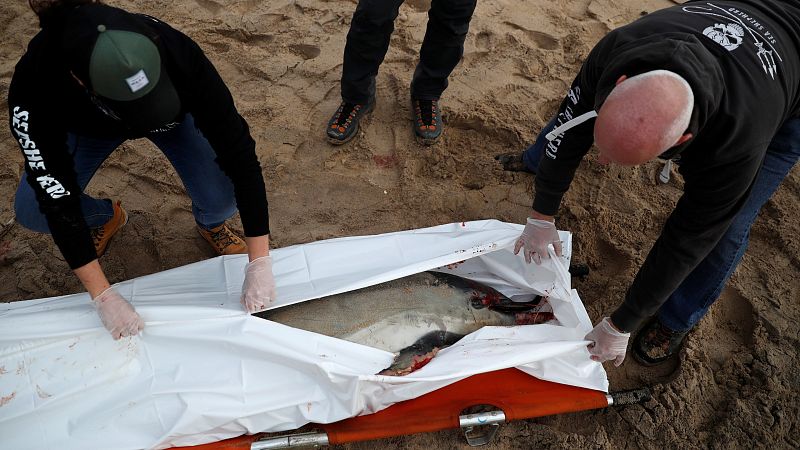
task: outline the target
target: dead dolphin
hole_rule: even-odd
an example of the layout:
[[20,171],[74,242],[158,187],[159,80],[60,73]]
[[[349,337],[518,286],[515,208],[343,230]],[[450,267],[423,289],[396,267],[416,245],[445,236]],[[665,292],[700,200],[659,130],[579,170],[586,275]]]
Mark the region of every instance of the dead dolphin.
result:
[[485,326],[507,326],[542,323],[555,319],[546,301],[539,296],[529,302],[514,302],[490,287],[451,274],[425,272],[357,290],[258,313],[257,316],[293,327],[350,341],[395,353],[396,357],[392,365],[380,373],[388,375],[404,375],[424,366],[442,348],[453,344],[464,336]]

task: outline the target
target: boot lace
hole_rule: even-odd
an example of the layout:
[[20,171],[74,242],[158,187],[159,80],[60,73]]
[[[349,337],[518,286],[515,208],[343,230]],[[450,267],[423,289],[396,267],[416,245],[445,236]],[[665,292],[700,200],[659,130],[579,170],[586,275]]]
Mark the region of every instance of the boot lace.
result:
[[343,102],[340,106],[336,114],[334,125],[336,127],[346,127],[350,125],[355,117],[363,106],[364,105],[359,104],[355,104]]
[[236,244],[236,237],[226,226],[222,226],[219,230],[216,231],[208,230],[210,235],[211,240],[221,249],[223,249],[231,245]]
[[435,126],[435,121],[437,114],[437,109],[436,100],[415,100],[416,108],[416,112],[419,125],[424,126]]
[[102,226],[100,227],[90,229],[90,233],[93,243],[96,248],[101,244],[104,238],[105,232],[105,227]]
[[664,350],[668,349],[674,334],[674,332],[663,325],[659,323],[655,329],[652,335],[650,340],[653,346],[663,348]]

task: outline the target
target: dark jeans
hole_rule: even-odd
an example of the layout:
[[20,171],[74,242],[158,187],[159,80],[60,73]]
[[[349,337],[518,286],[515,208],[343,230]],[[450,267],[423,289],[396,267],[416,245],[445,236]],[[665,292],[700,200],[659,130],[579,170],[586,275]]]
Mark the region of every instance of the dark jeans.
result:
[[[215,161],[216,155],[209,143],[196,127],[191,115],[187,115],[181,124],[169,131],[158,133],[151,133],[148,137],[167,157],[180,177],[192,201],[192,211],[197,223],[207,229],[216,227],[235,214],[236,206],[232,182],[222,171]],[[118,146],[123,143],[125,139],[100,139],[68,134],[67,145],[73,158],[78,184],[83,191],[99,167]],[[24,227],[38,232],[49,233],[46,217],[40,212],[34,192],[24,174],[15,196],[16,220]],[[107,199],[98,199],[81,192],[81,207],[88,226],[93,228],[101,226],[113,218],[113,205]]]
[[[375,77],[389,47],[390,39],[402,0],[360,0],[353,16],[345,47],[341,87],[342,99],[347,102],[365,104],[375,93]],[[438,99],[447,87],[449,75],[461,59],[469,25],[477,0],[432,0],[427,28],[420,52],[420,60],[415,71],[411,88],[411,97],[427,100]]]
[[537,171],[540,160],[544,154],[544,150],[549,141],[545,138],[546,134],[555,129],[558,116],[554,116],[544,127],[540,132],[534,143],[523,152],[523,163],[529,171],[535,174]]
[[761,208],[771,197],[800,157],[800,117],[787,121],[773,138],[769,146],[763,163],[746,203],[736,216],[724,236],[712,251],[687,277],[659,310],[658,315],[660,321],[669,328],[676,331],[690,330],[707,312],[710,307],[719,296],[727,281],[738,265],[748,246],[750,229]]
[[[745,204],[737,214],[723,237],[711,252],[686,278],[658,311],[659,320],[669,328],[675,331],[685,331],[690,329],[705,315],[712,304],[719,296],[726,283],[739,263],[747,248],[750,229],[761,208],[773,194],[800,157],[800,117],[788,120],[779,130],[768,147],[763,164],[757,175],[755,183]],[[523,158],[527,167],[535,173],[547,142],[543,136],[554,128],[555,119],[544,127],[534,144],[525,151]]]

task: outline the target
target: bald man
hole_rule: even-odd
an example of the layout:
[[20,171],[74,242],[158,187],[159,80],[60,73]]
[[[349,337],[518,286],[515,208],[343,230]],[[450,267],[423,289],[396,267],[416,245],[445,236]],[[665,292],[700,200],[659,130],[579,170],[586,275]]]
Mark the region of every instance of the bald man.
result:
[[613,360],[617,366],[624,360],[630,334],[644,323],[631,348],[636,359],[647,366],[662,363],[677,353],[687,332],[703,317],[738,264],[746,248],[751,225],[759,211],[798,160],[800,148],[800,0],[749,0],[745,1],[692,1],[653,13],[608,34],[592,50],[554,117],[527,151],[497,156],[506,170],[521,170],[536,173],[534,207],[514,251],[523,250],[527,262],[548,258],[548,245],[559,255],[561,250],[553,218],[580,162],[594,142],[601,162],[632,166],[657,158],[676,162],[685,181],[684,192],[621,303],[609,317],[604,317],[586,337],[593,360]]

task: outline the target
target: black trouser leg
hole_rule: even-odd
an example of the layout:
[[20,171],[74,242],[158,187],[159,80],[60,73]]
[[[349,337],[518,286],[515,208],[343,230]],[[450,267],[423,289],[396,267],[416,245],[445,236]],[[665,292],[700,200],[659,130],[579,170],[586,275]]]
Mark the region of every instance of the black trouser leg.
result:
[[360,0],[353,16],[345,48],[341,84],[341,91],[342,99],[347,102],[364,104],[375,94],[375,77],[388,49],[390,38],[394,28],[394,21],[398,14],[399,8],[404,0]]
[[469,24],[475,8],[477,0],[433,0],[429,15],[426,33],[420,52],[420,61],[415,71],[411,89],[413,98],[428,100],[438,99],[448,85],[448,77],[463,56],[464,44],[469,28]]

